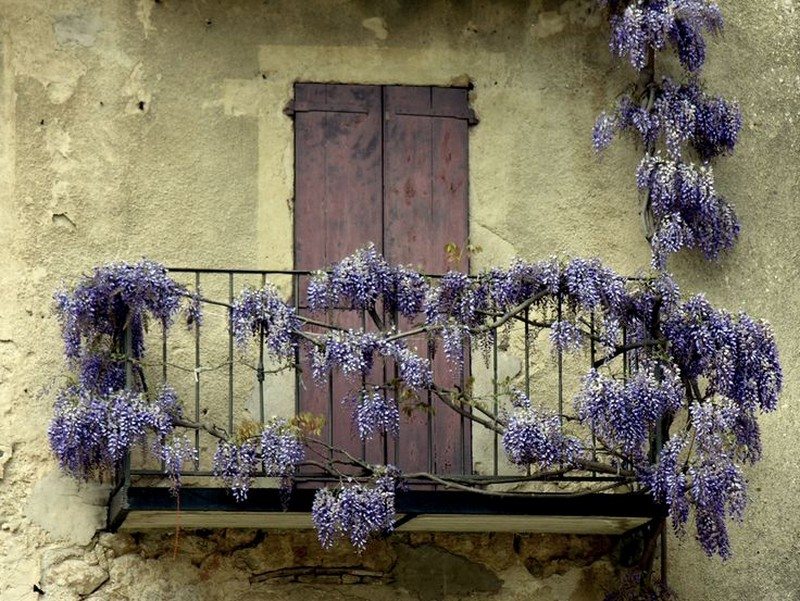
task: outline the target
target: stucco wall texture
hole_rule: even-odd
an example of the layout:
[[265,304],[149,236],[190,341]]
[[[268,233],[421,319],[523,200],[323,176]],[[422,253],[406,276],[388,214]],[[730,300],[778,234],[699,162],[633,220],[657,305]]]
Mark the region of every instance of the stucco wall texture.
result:
[[[0,5],[0,242],[0,600],[37,599],[31,585],[39,583],[50,599],[181,599],[366,598],[496,595],[501,598],[600,599],[612,568],[608,558],[593,555],[581,539],[496,536],[404,536],[373,551],[369,561],[388,562],[396,584],[331,585],[318,578],[290,584],[253,575],[301,563],[296,548],[314,549],[308,534],[216,532],[185,535],[175,558],[164,534],[131,537],[94,533],[104,518],[104,488],[89,483],[79,487],[57,474],[45,437],[54,388],[62,382],[61,344],[50,300],[55,287],[101,262],[147,256],[168,265],[281,269],[291,265],[293,122],[282,113],[296,81],[445,85],[473,83],[471,101],[481,121],[470,133],[471,236],[485,250],[472,261],[477,269],[519,256],[534,259],[557,253],[598,256],[621,272],[634,273],[648,265],[649,251],[640,231],[633,174],[639,154],[628,141],[615,145],[601,161],[591,151],[589,132],[596,116],[635,75],[607,52],[607,30],[592,0],[402,1],[334,0],[138,0],[1,0]],[[727,562],[704,558],[693,540],[670,540],[670,582],[686,600],[800,600],[800,531],[798,459],[800,349],[798,276],[800,215],[796,202],[800,169],[800,8],[795,0],[720,0],[727,22],[726,35],[711,43],[704,79],[711,90],[739,99],[747,120],[738,151],[717,166],[718,186],[735,204],[744,226],[738,248],[715,265],[686,254],[669,263],[685,292],[706,291],[714,303],[767,318],[774,324],[785,368],[786,388],[779,411],[763,420],[765,460],[748,471],[752,500],[744,525],[733,527],[734,558]],[[446,566],[420,577],[430,581],[488,569],[472,588],[419,587],[407,571],[431,565]],[[661,72],[677,69],[668,58],[659,67]],[[351,557],[343,565],[366,568]]]

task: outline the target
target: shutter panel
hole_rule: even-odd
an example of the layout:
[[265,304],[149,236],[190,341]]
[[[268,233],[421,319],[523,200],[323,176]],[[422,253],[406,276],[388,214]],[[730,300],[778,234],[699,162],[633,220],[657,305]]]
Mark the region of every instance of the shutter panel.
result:
[[[449,242],[463,248],[468,238],[468,165],[467,161],[469,108],[466,89],[391,86],[384,88],[384,223],[385,255],[390,262],[418,266],[428,273],[441,274],[451,269],[468,270],[467,258],[463,258],[460,264],[449,264],[444,249]],[[446,406],[440,400],[427,394],[419,400],[428,403],[430,411],[415,411],[401,428],[401,436],[398,442],[400,463],[408,471],[433,471],[440,474],[471,472],[470,423]],[[440,346],[434,350],[433,363],[435,381],[446,388],[463,387],[469,374],[468,357],[463,375],[446,359]],[[423,353],[427,352],[427,340],[423,336],[409,343]]]
[[[375,242],[381,251],[382,229],[381,87],[376,86],[297,84],[295,88],[295,268],[304,270],[325,268],[370,242]],[[326,426],[322,436],[330,443],[360,457],[364,451],[352,424],[350,408],[340,403],[353,389],[352,383],[339,374],[332,375],[327,386],[317,384],[312,377],[310,357],[301,357],[299,410],[325,416]],[[359,311],[336,311],[335,324],[349,328],[358,328],[365,324]],[[304,293],[307,282],[301,282],[300,288]],[[382,455],[372,460],[382,463]]]

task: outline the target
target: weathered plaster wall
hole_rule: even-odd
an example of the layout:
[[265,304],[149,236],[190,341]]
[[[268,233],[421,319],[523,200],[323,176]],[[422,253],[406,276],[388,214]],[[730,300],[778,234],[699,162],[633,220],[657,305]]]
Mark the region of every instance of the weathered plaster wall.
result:
[[[49,309],[53,287],[100,262],[145,255],[172,265],[280,268],[290,264],[292,173],[291,121],[281,113],[295,80],[373,83],[440,84],[474,82],[472,102],[482,121],[470,134],[472,240],[486,249],[473,260],[477,269],[519,255],[532,259],[557,252],[600,256],[620,271],[633,272],[648,265],[648,251],[639,230],[632,174],[638,156],[630,144],[619,144],[600,162],[592,154],[587,136],[596,113],[610,102],[632,75],[626,66],[612,61],[592,0],[416,1],[209,1],[1,0],[0,5],[0,238],[3,250],[0,283],[0,599],[35,599],[31,584],[41,582],[50,598],[72,599],[104,582],[94,599],[233,598],[304,598],[323,582],[249,585],[249,576],[292,564],[295,551],[282,551],[269,567],[234,562],[238,552],[310,543],[283,534],[186,536],[174,561],[155,534],[133,544],[126,538],[92,537],[102,515],[102,489],[56,477],[43,433],[61,368],[57,325]],[[786,369],[786,392],[780,412],[764,420],[765,461],[749,471],[753,500],[744,525],[734,529],[735,558],[726,564],[703,558],[691,539],[671,546],[672,582],[687,599],[794,599],[800,589],[800,515],[788,510],[800,489],[796,467],[800,338],[797,330],[798,208],[800,89],[800,10],[792,0],[722,0],[729,24],[724,38],[712,44],[705,79],[711,88],[740,99],[747,121],[739,152],[717,168],[719,186],[735,202],[744,226],[737,250],[715,266],[690,255],[670,264],[686,291],[706,290],[714,302],[769,318],[775,326]],[[475,570],[460,560],[484,564],[501,582],[498,595],[511,598],[599,599],[607,560],[550,577],[547,556],[540,571],[524,569],[526,558],[508,540],[465,536],[453,543],[397,539],[385,571],[399,583],[403,556],[457,554],[451,576]],[[393,597],[405,584],[388,590],[377,585],[325,588],[332,598]],[[551,540],[536,547],[552,550],[563,542]]]

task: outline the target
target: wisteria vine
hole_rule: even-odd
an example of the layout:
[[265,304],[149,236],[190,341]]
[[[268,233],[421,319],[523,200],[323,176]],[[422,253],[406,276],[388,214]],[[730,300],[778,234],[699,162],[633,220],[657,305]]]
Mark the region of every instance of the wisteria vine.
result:
[[[705,35],[720,33],[724,25],[719,5],[711,0],[597,0],[608,12],[612,32],[609,45],[613,54],[628,61],[640,75],[631,92],[622,96],[613,109],[601,113],[595,124],[592,136],[594,148],[599,152],[607,148],[618,133],[627,132],[642,143],[645,154],[637,171],[636,181],[643,198],[642,213],[647,237],[651,244],[653,267],[664,270],[669,255],[683,248],[700,250],[707,259],[716,259],[720,253],[733,247],[739,234],[740,225],[732,206],[716,191],[711,160],[734,151],[742,125],[742,115],[737,103],[704,93],[698,77],[706,57]],[[674,49],[686,74],[682,81],[668,77],[656,78],[656,54],[670,47]]]
[[[342,373],[353,386],[341,402],[352,412],[353,430],[363,440],[400,435],[400,396],[429,392],[452,409],[499,434],[509,462],[536,473],[600,472],[620,477],[612,486],[642,485],[667,511],[680,534],[693,514],[697,540],[709,555],[730,556],[727,521],[741,518],[748,498],[742,466],[762,457],[757,415],[775,410],[783,380],[773,333],[767,323],[714,308],[702,294],[684,300],[671,278],[625,279],[594,259],[515,261],[506,269],[494,268],[471,277],[453,271],[436,280],[427,278],[408,267],[391,266],[370,245],[310,281],[307,294],[316,316],[300,315],[273,286],[244,290],[229,306],[231,335],[245,353],[253,338],[263,337],[265,350],[291,366],[300,353],[310,358],[316,380],[325,381],[329,373]],[[48,438],[63,470],[82,480],[111,471],[138,443],[147,446],[164,465],[172,490],[179,490],[182,467],[197,460],[197,451],[183,432],[200,428],[219,439],[213,459],[214,472],[238,501],[245,500],[256,475],[277,477],[288,495],[300,468],[312,465],[339,479],[339,486],[319,489],[311,512],[322,544],[327,547],[343,536],[362,551],[372,534],[392,530],[395,493],[403,482],[424,481],[494,494],[493,490],[427,473],[404,473],[392,466],[371,465],[325,443],[302,419],[242,423],[236,432],[187,420],[173,388],[148,389],[143,367],[145,325],[154,318],[168,329],[183,304],[193,327],[201,328],[203,299],[174,282],[162,266],[146,261],[100,267],[71,290],[55,294],[68,363],[76,376],[57,395]],[[441,339],[451,365],[461,368],[467,345],[478,348],[510,336],[514,324],[522,322],[536,331],[547,330],[554,352],[587,353],[589,345],[600,350],[574,399],[572,418],[553,412],[542,401],[511,386],[497,415],[464,390],[458,395],[440,387],[429,358],[409,341],[423,335],[430,343]],[[374,328],[343,329],[322,320],[332,309],[352,306],[374,316]],[[392,385],[374,378],[373,366],[384,359],[398,365]],[[623,355],[626,369],[618,368]]]

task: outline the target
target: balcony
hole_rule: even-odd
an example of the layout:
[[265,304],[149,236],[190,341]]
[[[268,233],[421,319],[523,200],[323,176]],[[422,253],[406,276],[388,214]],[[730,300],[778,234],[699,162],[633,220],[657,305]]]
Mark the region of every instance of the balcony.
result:
[[[411,476],[407,487],[396,494],[396,530],[549,532],[584,534],[621,534],[662,518],[665,512],[620,471],[609,470],[603,449],[594,441],[585,468],[536,472],[509,464],[502,447],[501,432],[486,415],[501,415],[509,408],[508,391],[513,386],[560,416],[562,427],[570,429],[576,422],[571,403],[581,376],[593,365],[613,359],[625,377],[632,359],[623,348],[613,357],[605,357],[595,336],[591,336],[586,352],[574,355],[552,350],[541,324],[563,309],[527,307],[502,327],[486,347],[468,350],[463,370],[447,361],[441,348],[421,337],[410,341],[430,360],[435,374],[446,380],[450,395],[423,390],[402,400],[400,435],[396,438],[383,434],[363,443],[352,425],[351,410],[340,402],[356,384],[331,375],[323,384],[313,382],[304,350],[297,351],[294,370],[271,360],[265,349],[264,334],[245,353],[236,347],[230,325],[229,307],[240,289],[272,282],[302,315],[310,315],[304,296],[310,272],[194,269],[174,268],[169,275],[207,299],[202,328],[173,327],[166,336],[153,327],[147,335],[149,354],[136,366],[149,387],[168,381],[183,401],[186,417],[209,427],[189,430],[199,460],[182,472],[183,486],[177,499],[170,492],[162,466],[134,451],[118,469],[109,503],[108,521],[110,529],[136,530],[174,526],[177,520],[186,528],[312,528],[310,513],[316,488],[363,475],[355,465],[343,467],[339,476],[306,464],[296,476],[290,497],[282,493],[277,480],[258,474],[246,500],[239,503],[213,476],[212,459],[217,441],[207,430],[220,429],[230,433],[276,416],[290,418],[304,412],[322,417],[317,446],[307,454],[333,463],[342,453],[364,463],[392,463]],[[341,326],[374,330],[384,316],[339,308],[328,312],[324,319]],[[387,360],[377,362],[371,374],[391,389],[395,367]],[[594,315],[587,326],[594,332]]]

